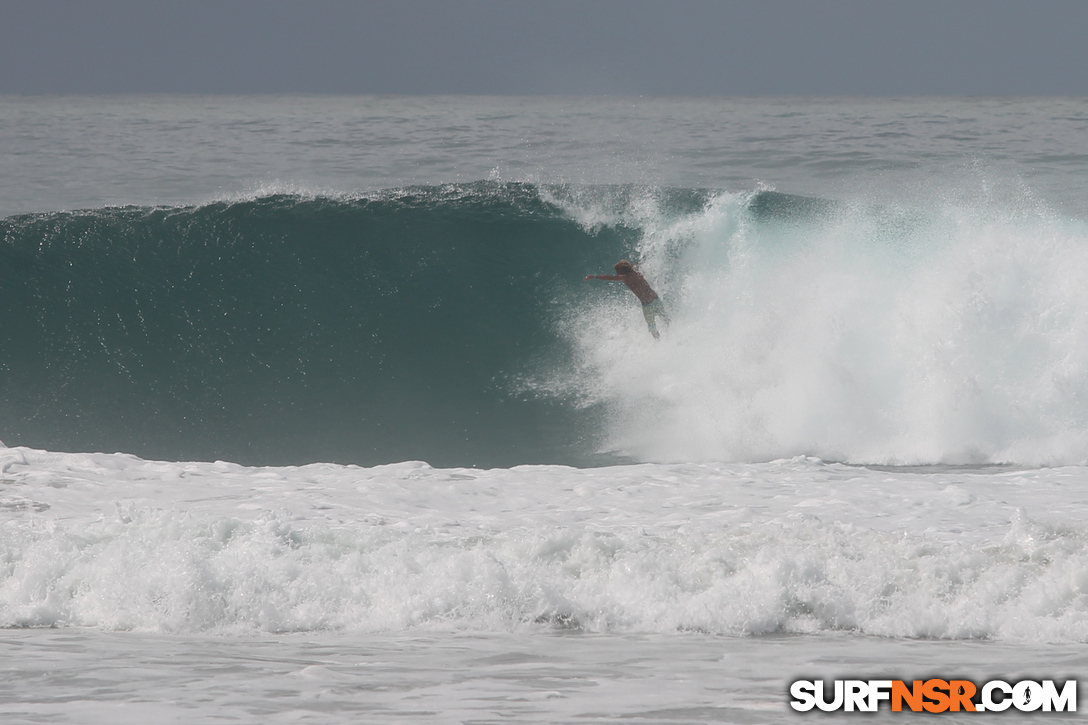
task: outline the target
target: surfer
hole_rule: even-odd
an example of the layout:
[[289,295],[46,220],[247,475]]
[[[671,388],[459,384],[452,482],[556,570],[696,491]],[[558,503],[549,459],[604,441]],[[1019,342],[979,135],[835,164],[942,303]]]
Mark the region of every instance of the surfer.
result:
[[659,296],[650,286],[646,280],[628,260],[622,260],[614,266],[616,275],[588,275],[583,279],[588,280],[594,279],[623,282],[628,288],[638,298],[642,305],[643,314],[650,332],[656,340],[661,338],[657,327],[656,321],[659,316],[667,327],[671,322]]

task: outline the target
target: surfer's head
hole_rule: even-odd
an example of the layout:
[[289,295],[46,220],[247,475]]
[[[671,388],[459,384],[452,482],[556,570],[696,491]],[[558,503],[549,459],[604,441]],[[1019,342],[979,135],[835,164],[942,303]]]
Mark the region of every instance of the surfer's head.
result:
[[617,274],[625,274],[629,273],[633,271],[633,267],[630,262],[626,260],[622,260],[613,266]]

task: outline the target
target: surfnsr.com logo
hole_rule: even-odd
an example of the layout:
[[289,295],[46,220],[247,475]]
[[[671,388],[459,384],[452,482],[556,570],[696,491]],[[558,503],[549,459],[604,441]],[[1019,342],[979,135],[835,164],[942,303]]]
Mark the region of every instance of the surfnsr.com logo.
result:
[[1077,712],[1077,680],[1067,680],[1060,687],[1052,680],[1025,680],[1013,684],[1000,680],[987,681],[980,687],[968,680],[915,680],[909,684],[901,680],[835,680],[830,692],[825,692],[824,681],[797,680],[790,686],[791,706],[796,711],[807,712],[815,708],[827,712],[841,710],[847,712],[876,712],[882,702],[888,702],[893,713],[905,710],[916,712],[1001,712],[1011,708],[1023,712]]

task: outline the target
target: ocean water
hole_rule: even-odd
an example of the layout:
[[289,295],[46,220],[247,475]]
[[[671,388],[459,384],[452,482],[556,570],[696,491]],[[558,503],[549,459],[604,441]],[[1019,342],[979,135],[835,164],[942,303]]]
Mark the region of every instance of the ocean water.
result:
[[[1080,679],[1088,661],[1088,209],[1088,99],[694,99],[266,97],[0,97],[0,655],[0,718],[5,722],[505,722],[774,723],[806,718],[788,706],[793,679]],[[649,335],[635,300],[622,286],[582,278],[632,259],[663,297],[672,321],[659,343]]]

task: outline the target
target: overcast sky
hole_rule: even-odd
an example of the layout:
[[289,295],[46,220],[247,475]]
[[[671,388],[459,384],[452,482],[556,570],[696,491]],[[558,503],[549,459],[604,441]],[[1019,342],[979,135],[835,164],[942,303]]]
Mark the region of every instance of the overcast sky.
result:
[[1088,0],[579,0],[0,0],[0,93],[296,93],[433,94],[794,95],[1088,95]]

